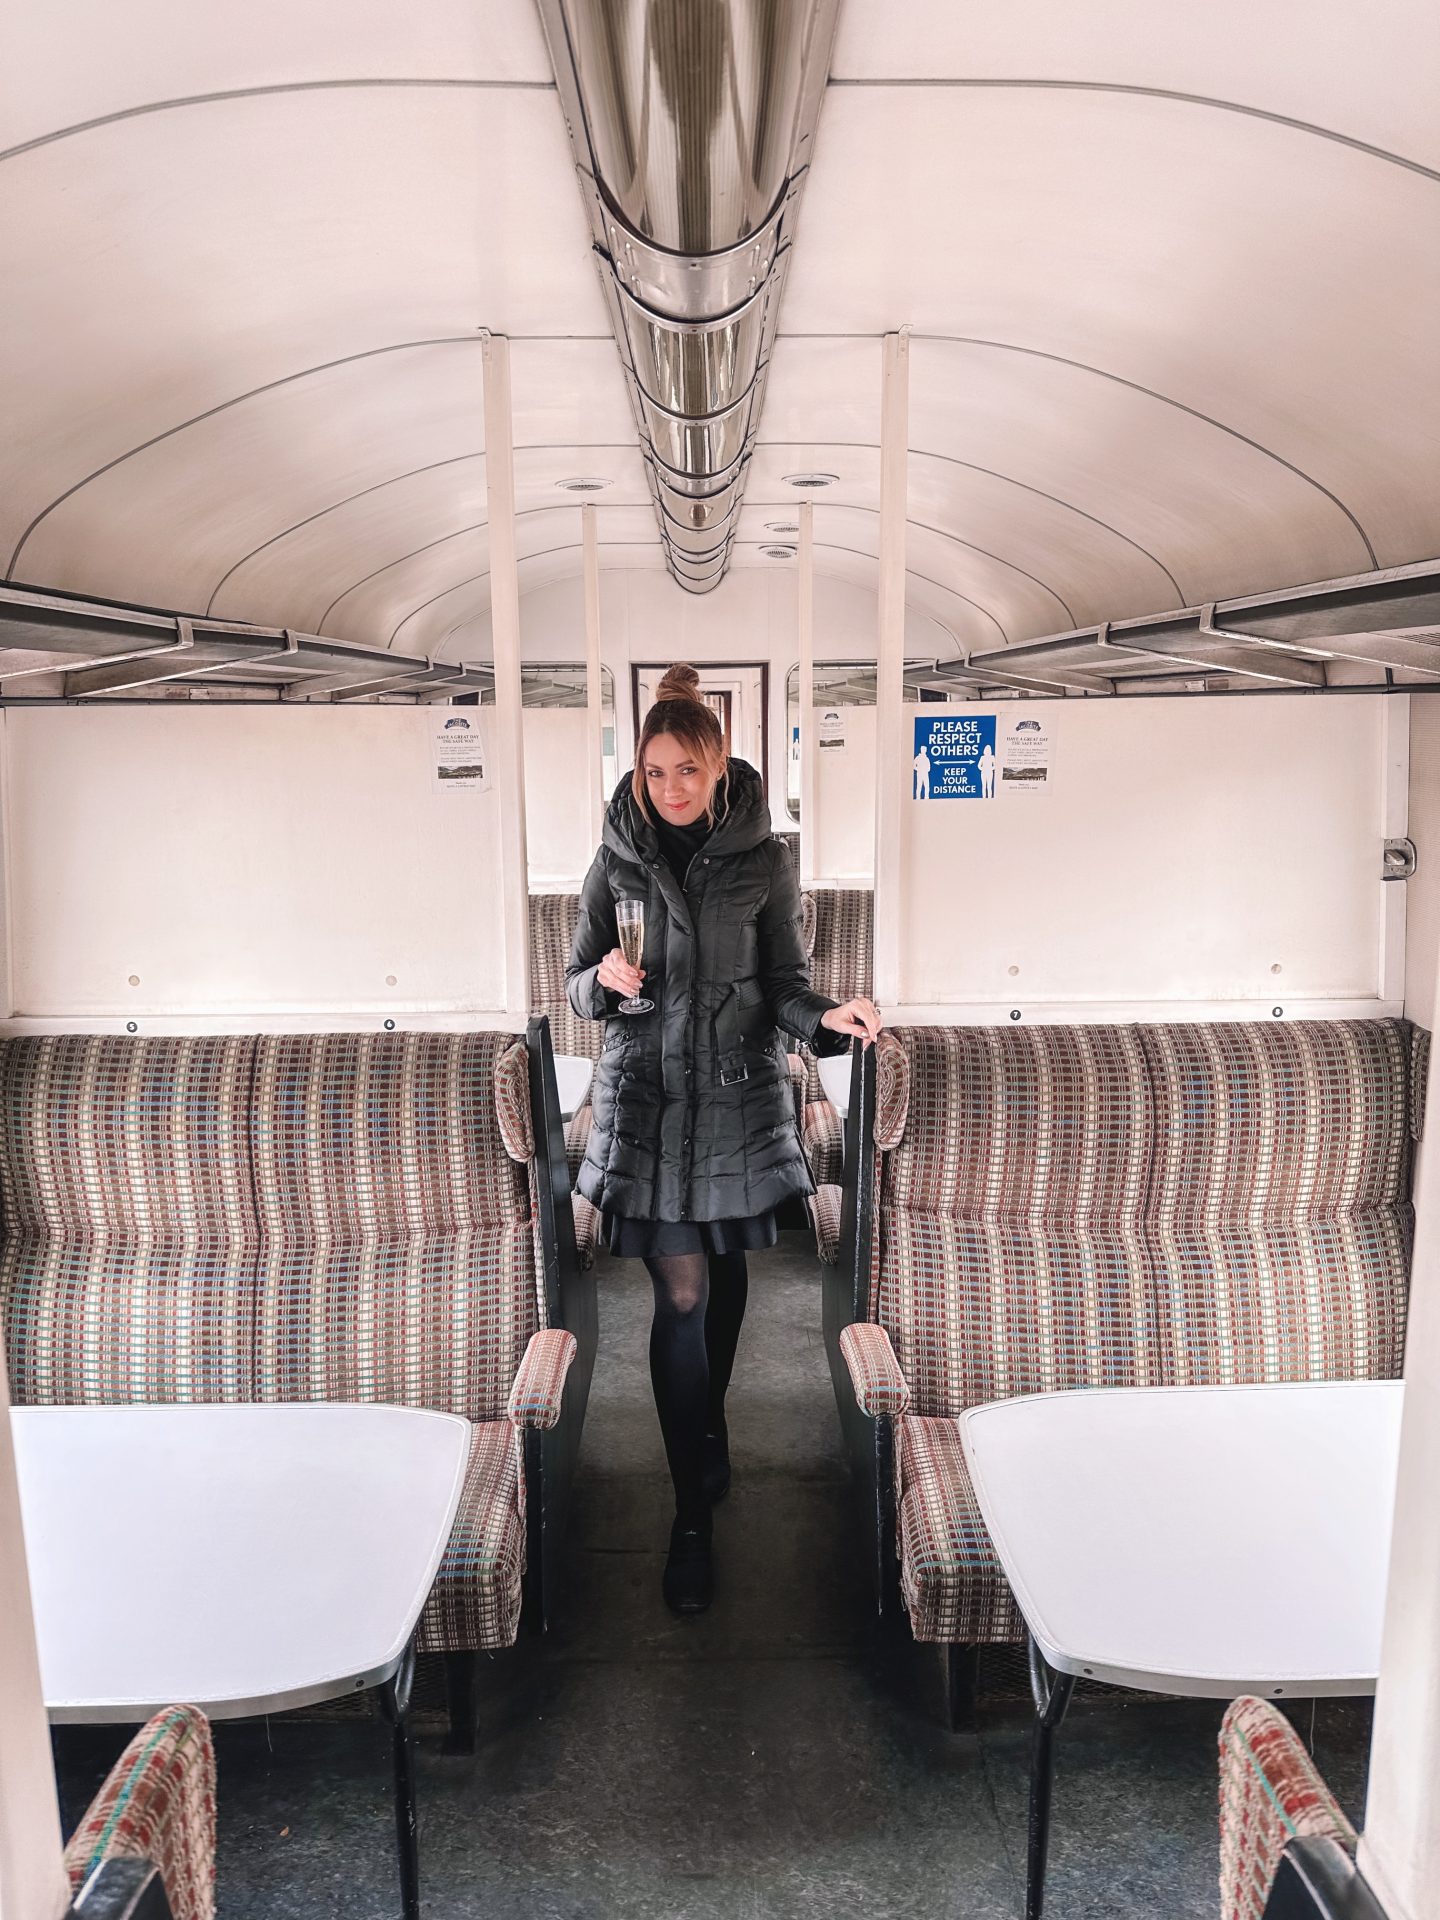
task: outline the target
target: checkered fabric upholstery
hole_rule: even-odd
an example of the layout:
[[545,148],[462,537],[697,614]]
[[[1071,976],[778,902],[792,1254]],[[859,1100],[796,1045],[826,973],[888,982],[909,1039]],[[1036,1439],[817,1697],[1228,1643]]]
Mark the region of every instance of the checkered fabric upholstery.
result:
[[844,1153],[844,1123],[838,1111],[827,1098],[806,1101],[802,1130],[802,1145],[817,1186],[841,1184],[843,1177]]
[[239,1401],[253,1397],[254,1289],[259,1233],[247,1143],[255,1042],[247,1037],[160,1038],[60,1035],[0,1040],[0,1197],[4,1224],[0,1300],[15,1399],[28,1404]]
[[1139,1030],[1155,1093],[1156,1148],[1147,1209],[1151,1241],[1163,1280],[1169,1379],[1177,1384],[1388,1377],[1400,1371],[1412,1221],[1409,1202],[1411,1029],[1395,1021],[1338,1021],[1269,1025],[1253,1023],[1151,1026]]
[[420,1621],[417,1646],[425,1652],[504,1647],[514,1644],[518,1628],[525,1557],[525,1537],[521,1435],[508,1419],[480,1423],[473,1428],[469,1461],[455,1521],[441,1566]]
[[216,1823],[214,1750],[208,1719],[195,1707],[177,1706],[162,1711],[136,1733],[113,1768],[65,1849],[65,1864],[73,1891],[78,1893],[107,1859],[142,1858],[158,1869],[174,1920],[212,1920],[215,1909],[215,1861]]
[[578,1019],[567,1000],[565,975],[579,914],[579,893],[530,895],[529,916],[532,1012],[549,1016],[554,1052],[598,1060],[603,1042],[605,1023]]
[[581,1195],[577,1193],[572,1195],[572,1204],[577,1250],[582,1269],[589,1269],[593,1264],[600,1231],[601,1217],[599,1210]]
[[836,1266],[839,1261],[841,1232],[843,1213],[843,1188],[835,1184],[818,1186],[807,1202],[813,1229],[815,1233],[819,1258],[827,1265]]
[[915,1639],[963,1644],[1004,1643],[1024,1638],[1024,1625],[983,1521],[964,1460],[957,1421],[908,1415],[898,1423],[896,1458],[898,1537],[902,1595]]
[[258,1042],[253,1134],[257,1194],[262,1228],[258,1398],[282,1401],[335,1399],[424,1406],[484,1421],[502,1420],[521,1356],[540,1322],[531,1200],[526,1170],[510,1157],[497,1113],[496,1075],[513,1035],[409,1033],[264,1036]]
[[[412,1405],[460,1413],[477,1423],[476,1449],[438,1593],[426,1615],[427,1645],[455,1650],[513,1641],[524,1541],[509,1400],[528,1347],[544,1320],[526,1054],[512,1033],[402,1033],[192,1039],[65,1036],[0,1041],[0,1189],[4,1210],[0,1296],[16,1401],[38,1403],[199,1400],[348,1400]],[[553,1342],[533,1354],[526,1379],[533,1388],[559,1353]]]
[[[873,893],[867,889],[816,888],[806,893],[807,932],[813,920],[813,945],[811,951],[811,982],[813,989],[840,1004],[859,995],[870,996],[873,990]],[[843,1176],[843,1122],[825,1093],[814,1054],[801,1049],[807,1072],[801,1138],[814,1179],[819,1186],[839,1183]]]
[[894,1144],[877,1155],[870,1314],[889,1334],[914,1400],[902,1427],[899,1521],[903,1588],[919,1638],[1011,1637],[1019,1623],[979,1526],[954,1423],[964,1408],[999,1397],[1071,1387],[1393,1376],[1400,1366],[1410,1240],[1411,1035],[1401,1022],[896,1030],[877,1135]]
[[567,1165],[573,1185],[585,1156],[593,1119],[593,1110],[589,1102],[577,1110],[565,1126],[565,1146]]
[[1235,1700],[1226,1712],[1219,1740],[1220,1786],[1220,1875],[1222,1920],[1261,1920],[1285,1846],[1294,1838],[1330,1838],[1353,1854],[1358,1836],[1325,1785],[1297,1733],[1278,1710],[1259,1698],[1247,1696]]

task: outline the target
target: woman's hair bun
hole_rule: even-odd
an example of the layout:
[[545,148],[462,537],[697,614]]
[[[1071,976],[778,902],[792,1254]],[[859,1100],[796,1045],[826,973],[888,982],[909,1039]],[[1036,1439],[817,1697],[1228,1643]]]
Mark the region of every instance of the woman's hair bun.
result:
[[699,674],[693,666],[685,663],[678,663],[671,666],[663,677],[656,694],[656,701],[691,701],[701,705],[699,690]]

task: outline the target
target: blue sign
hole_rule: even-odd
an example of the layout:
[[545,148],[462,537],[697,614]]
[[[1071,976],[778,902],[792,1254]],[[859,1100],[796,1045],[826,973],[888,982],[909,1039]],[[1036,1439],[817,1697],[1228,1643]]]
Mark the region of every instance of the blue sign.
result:
[[942,716],[915,717],[912,796],[919,800],[962,799],[993,800],[996,788],[996,717],[992,714],[957,714],[953,708]]

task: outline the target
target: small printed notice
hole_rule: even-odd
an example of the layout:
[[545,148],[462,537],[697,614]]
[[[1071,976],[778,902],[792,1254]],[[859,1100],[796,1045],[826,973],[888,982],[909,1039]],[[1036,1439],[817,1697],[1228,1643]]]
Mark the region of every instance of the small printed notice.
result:
[[436,787],[455,793],[477,793],[488,788],[488,771],[484,742],[478,709],[469,716],[451,712],[437,721],[432,740],[432,762]]
[[914,755],[912,765],[912,797],[917,800],[994,800],[996,792],[996,716],[992,714],[957,715],[953,708],[943,715],[914,718]]
[[843,710],[827,709],[819,712],[817,731],[817,749],[823,752],[833,752],[844,751],[846,747],[846,725]]
[[998,745],[1000,786],[1003,793],[1043,794],[1049,790],[1051,782],[1052,740],[1048,727],[1039,719],[1028,716],[1016,719],[1006,717],[1001,722]]

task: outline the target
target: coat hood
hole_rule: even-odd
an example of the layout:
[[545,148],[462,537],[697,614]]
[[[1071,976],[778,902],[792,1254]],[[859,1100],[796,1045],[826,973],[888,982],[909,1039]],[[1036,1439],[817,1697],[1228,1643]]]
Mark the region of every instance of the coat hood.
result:
[[[732,757],[720,784],[716,826],[704,844],[713,854],[726,855],[747,852],[772,837],[771,819],[760,774],[749,763]],[[617,786],[607,808],[602,837],[604,844],[628,859],[649,863],[659,856],[660,848],[655,826],[635,803],[630,773]]]

